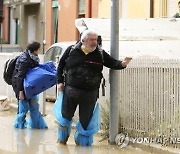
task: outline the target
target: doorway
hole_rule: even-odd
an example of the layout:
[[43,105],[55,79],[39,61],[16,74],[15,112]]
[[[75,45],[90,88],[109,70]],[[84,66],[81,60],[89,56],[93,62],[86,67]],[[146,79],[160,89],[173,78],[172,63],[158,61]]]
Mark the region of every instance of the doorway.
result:
[[32,16],[28,16],[28,42],[30,42],[34,40],[35,40],[36,36],[36,16],[34,15],[30,15]]

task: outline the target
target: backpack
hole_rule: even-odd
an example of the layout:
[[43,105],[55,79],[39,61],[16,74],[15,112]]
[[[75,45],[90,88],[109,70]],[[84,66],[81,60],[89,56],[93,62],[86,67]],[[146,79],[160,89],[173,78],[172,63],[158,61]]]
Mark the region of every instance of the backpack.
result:
[[12,85],[12,77],[16,62],[19,56],[16,57],[12,59],[9,59],[5,62],[3,76],[4,80],[8,85]]

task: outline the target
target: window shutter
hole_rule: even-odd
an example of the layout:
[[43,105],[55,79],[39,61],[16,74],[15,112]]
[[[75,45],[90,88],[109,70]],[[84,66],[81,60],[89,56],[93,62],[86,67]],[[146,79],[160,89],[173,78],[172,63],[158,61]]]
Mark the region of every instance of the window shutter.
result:
[[2,22],[3,16],[3,0],[0,0],[0,24]]
[[79,0],[79,14],[85,14],[85,0]]

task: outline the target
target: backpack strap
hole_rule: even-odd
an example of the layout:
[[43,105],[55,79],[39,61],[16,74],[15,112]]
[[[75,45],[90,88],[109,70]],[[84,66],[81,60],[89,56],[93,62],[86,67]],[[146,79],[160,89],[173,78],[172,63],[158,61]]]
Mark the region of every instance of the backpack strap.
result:
[[79,40],[76,44],[72,45],[70,50],[69,53],[69,57],[71,53],[80,43],[80,42]]
[[99,46],[98,48],[101,55],[102,61],[104,64],[104,58],[103,49]]
[[[64,81],[64,86],[66,83],[66,77],[68,70],[67,66],[65,66],[63,71]],[[69,51],[69,53],[67,59],[69,57],[72,52],[80,42],[75,43],[77,44],[71,45],[71,47]]]
[[[105,79],[103,73],[102,74],[102,82],[101,86],[102,90],[102,96],[105,96],[105,87],[106,87],[105,83]],[[104,63],[104,57],[103,50],[99,44],[98,48],[102,58],[102,62]]]

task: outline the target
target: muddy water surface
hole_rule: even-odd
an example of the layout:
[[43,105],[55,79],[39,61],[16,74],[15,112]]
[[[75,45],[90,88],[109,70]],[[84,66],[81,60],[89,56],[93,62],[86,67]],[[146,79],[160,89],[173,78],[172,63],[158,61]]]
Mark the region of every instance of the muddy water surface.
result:
[[[76,146],[74,142],[73,135],[75,130],[73,129],[71,133],[71,135],[68,141],[66,146],[62,145],[56,143],[57,139],[57,125],[54,121],[54,117],[52,113],[52,105],[54,104],[50,103],[52,104],[47,104],[47,109],[45,119],[47,121],[49,128],[46,130],[32,129],[28,128],[24,129],[17,129],[12,126],[15,116],[16,112],[16,108],[12,107],[11,107],[9,111],[0,112],[0,154],[57,154],[111,154],[147,154],[149,153],[141,150],[142,149],[135,148],[128,146],[125,148],[120,149],[115,145],[108,145],[107,141],[106,141],[99,143],[101,139],[99,135],[95,135],[94,142],[93,146],[89,147],[84,147]],[[28,117],[30,115],[27,115],[27,119]]]

